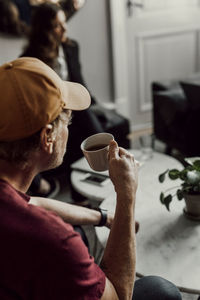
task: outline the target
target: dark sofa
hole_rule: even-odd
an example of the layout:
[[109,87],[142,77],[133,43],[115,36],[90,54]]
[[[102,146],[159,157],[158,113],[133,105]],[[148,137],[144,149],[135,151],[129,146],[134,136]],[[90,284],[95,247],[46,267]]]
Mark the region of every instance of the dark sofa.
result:
[[173,149],[177,149],[184,157],[195,156],[200,156],[200,75],[198,74],[186,80],[181,80],[177,82],[153,82],[152,87],[153,115],[153,121],[155,138],[165,143],[166,145],[166,152],[170,155]]

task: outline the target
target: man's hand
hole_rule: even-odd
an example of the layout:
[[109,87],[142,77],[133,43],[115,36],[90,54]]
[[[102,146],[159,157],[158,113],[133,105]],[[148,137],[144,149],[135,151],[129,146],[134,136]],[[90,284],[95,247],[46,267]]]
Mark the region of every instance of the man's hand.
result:
[[107,243],[101,263],[101,267],[106,274],[107,280],[110,284],[105,289],[102,300],[113,299],[132,299],[132,295],[135,277],[136,255],[136,251],[135,234],[136,228],[134,228],[135,222],[135,203],[138,180],[138,163],[134,160],[134,156],[124,149],[119,147],[115,141],[111,141],[109,149],[109,173],[117,194],[117,200],[115,214]]
[[119,194],[123,192],[124,194],[127,192],[131,193],[135,193],[137,188],[138,180],[138,168],[139,164],[138,162],[134,160],[134,156],[128,152],[128,151],[123,148],[119,147],[115,141],[111,141],[110,143],[109,152],[109,174],[112,181],[114,185],[116,192]]

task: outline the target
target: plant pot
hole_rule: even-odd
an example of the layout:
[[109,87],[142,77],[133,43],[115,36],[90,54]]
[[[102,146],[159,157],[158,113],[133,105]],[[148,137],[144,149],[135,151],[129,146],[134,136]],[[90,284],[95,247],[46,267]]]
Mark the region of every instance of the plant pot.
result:
[[189,194],[185,194],[184,197],[186,205],[184,211],[187,216],[191,216],[191,218],[200,220],[200,194],[194,195]]

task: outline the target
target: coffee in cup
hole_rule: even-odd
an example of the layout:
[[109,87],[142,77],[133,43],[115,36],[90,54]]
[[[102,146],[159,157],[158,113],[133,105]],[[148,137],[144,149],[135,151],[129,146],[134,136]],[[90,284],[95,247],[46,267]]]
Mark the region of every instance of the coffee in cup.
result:
[[96,171],[104,171],[108,170],[108,155],[109,145],[110,141],[114,139],[113,135],[109,133],[99,133],[88,137],[81,144],[81,149],[91,168]]

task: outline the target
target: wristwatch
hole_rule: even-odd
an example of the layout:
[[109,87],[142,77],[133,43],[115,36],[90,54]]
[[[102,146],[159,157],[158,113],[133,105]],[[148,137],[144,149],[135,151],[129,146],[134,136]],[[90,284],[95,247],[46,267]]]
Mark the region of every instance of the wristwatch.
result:
[[107,222],[107,210],[105,209],[99,208],[97,208],[95,209],[101,213],[101,219],[98,225],[95,225],[100,227],[102,226],[106,226],[105,225]]

